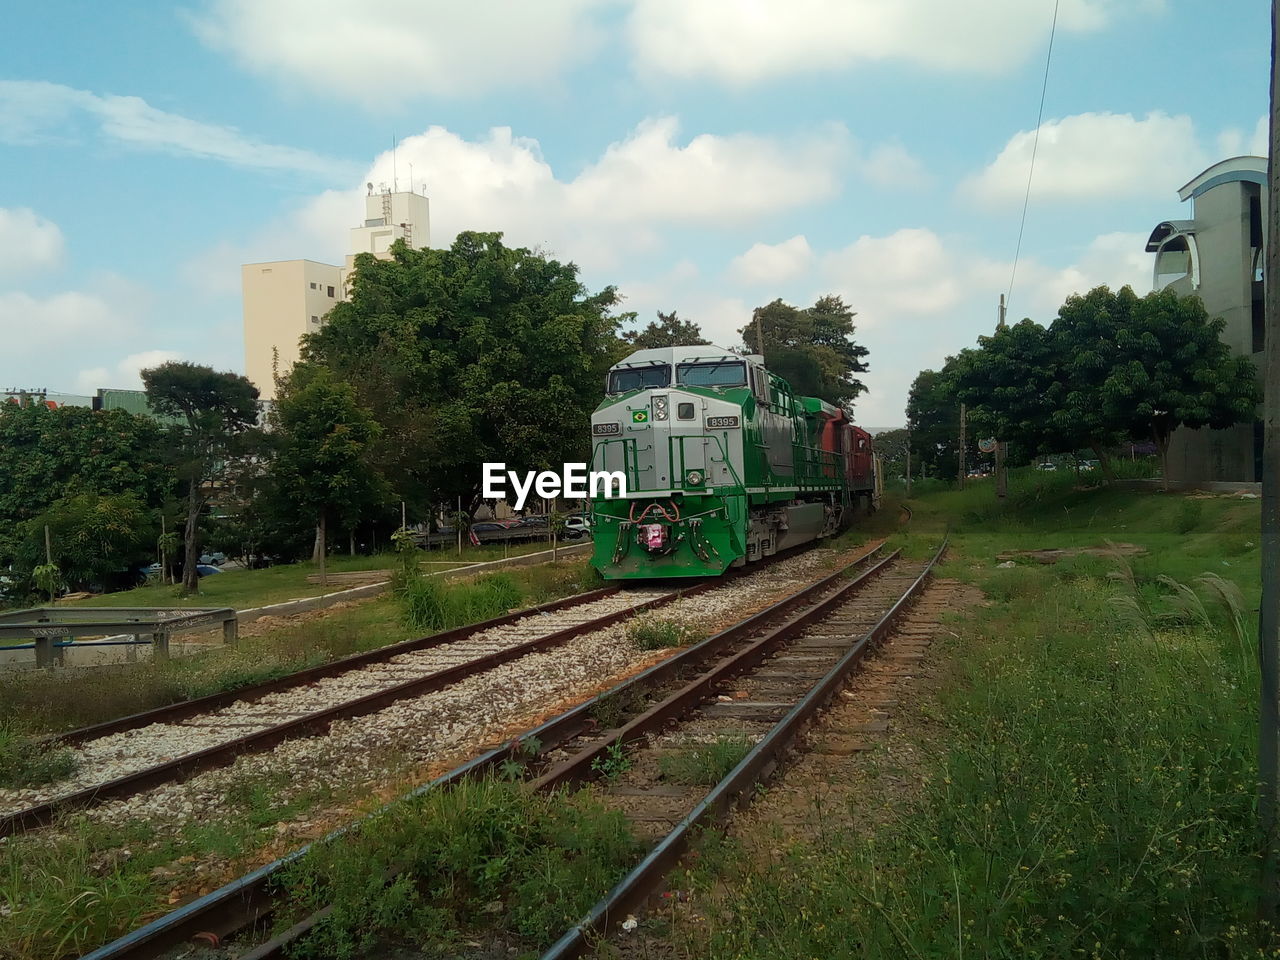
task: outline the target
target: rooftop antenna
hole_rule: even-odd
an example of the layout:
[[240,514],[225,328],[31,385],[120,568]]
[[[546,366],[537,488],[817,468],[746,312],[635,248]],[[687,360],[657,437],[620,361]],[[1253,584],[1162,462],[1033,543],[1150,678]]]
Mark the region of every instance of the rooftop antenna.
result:
[[373,183],[368,181],[366,185],[367,187],[367,194],[371,197],[373,190]]
[[398,180],[396,162],[396,153],[398,145],[397,138],[393,134],[393,188],[395,192],[398,192]]
[[409,165],[410,192],[413,194],[414,190],[413,165],[410,161]]

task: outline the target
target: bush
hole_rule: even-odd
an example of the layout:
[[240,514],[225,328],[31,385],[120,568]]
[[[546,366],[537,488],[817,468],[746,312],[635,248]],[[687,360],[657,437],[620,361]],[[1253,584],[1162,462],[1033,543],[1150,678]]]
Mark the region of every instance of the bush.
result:
[[11,788],[31,787],[55,782],[71,776],[79,766],[74,752],[65,748],[50,748],[23,733],[14,725],[0,721],[0,786]]
[[1176,532],[1183,534],[1191,533],[1199,527],[1203,518],[1204,509],[1203,500],[1196,498],[1187,498],[1181,504],[1175,525]]
[[636,647],[642,650],[654,650],[691,645],[705,638],[705,633],[670,620],[658,620],[643,618],[637,618],[630,623],[627,629],[627,636]]
[[480,578],[472,582],[447,583],[436,577],[417,576],[400,579],[397,591],[403,607],[404,622],[412,629],[435,632],[478,622],[500,616],[521,605],[524,598],[519,586],[510,575],[500,573]]
[[336,841],[322,844],[289,870],[285,882],[299,914],[332,905],[332,912],[309,934],[296,955],[328,958],[366,955],[392,937],[406,939],[429,954],[451,955],[475,929],[497,927],[543,947],[576,921],[629,867],[640,850],[621,811],[610,810],[587,794],[530,795],[520,785],[481,780],[432,791],[386,809]]

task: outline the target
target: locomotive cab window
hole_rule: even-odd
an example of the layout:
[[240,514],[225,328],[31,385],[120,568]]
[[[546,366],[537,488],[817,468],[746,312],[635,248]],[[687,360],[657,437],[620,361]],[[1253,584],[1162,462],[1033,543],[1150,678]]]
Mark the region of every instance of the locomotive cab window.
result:
[[691,386],[716,387],[743,386],[747,383],[745,364],[741,361],[719,361],[721,362],[687,363],[677,365],[677,380],[679,384]]
[[609,373],[607,384],[607,392],[611,394],[622,393],[640,389],[663,388],[670,386],[671,380],[670,367],[664,363],[613,370]]
[[693,403],[689,402],[682,402],[677,405],[677,418],[681,420],[692,420],[695,416],[695,408]]

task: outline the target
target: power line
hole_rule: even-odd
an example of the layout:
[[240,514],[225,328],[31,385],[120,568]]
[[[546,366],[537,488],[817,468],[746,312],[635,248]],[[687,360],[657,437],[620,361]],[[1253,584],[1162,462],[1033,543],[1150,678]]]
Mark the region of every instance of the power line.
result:
[[1033,141],[1033,147],[1017,242],[1006,301],[1010,301],[1018,264],[1025,226],[1035,162],[1043,116],[1054,40],[1056,33],[1056,24],[1060,0],[1055,0],[1054,10],[1042,86],[1042,91]]

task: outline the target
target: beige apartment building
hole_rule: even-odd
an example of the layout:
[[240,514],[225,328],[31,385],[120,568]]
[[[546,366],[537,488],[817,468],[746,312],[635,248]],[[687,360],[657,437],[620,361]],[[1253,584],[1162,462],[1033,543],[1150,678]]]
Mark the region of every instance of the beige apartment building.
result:
[[284,374],[299,360],[301,336],[318,329],[333,306],[346,297],[348,280],[357,254],[370,253],[381,259],[389,259],[391,245],[399,238],[415,249],[430,245],[429,200],[425,195],[411,192],[394,192],[384,187],[377,192],[369,183],[363,223],[349,230],[349,251],[342,266],[302,259],[248,264],[242,265],[242,281],[246,375],[259,389],[263,400],[275,399],[275,373]]

